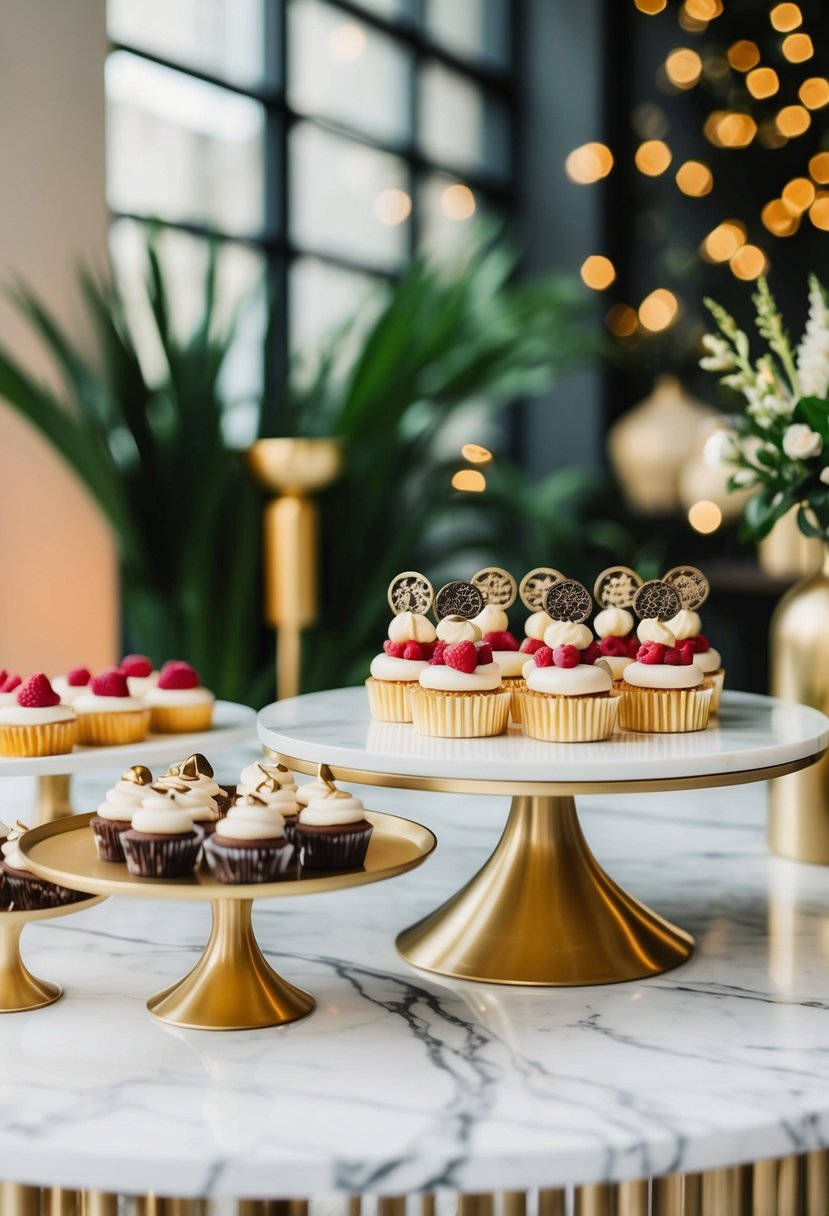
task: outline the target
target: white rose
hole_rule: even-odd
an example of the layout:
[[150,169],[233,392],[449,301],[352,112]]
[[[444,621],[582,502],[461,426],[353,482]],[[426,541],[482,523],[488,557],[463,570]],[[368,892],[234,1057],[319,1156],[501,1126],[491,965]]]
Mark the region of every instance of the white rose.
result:
[[785,454],[794,460],[806,460],[817,456],[822,452],[823,442],[820,435],[804,424],[793,424],[787,428],[784,434],[782,444]]
[[819,478],[823,484],[829,484],[829,466],[822,468]]

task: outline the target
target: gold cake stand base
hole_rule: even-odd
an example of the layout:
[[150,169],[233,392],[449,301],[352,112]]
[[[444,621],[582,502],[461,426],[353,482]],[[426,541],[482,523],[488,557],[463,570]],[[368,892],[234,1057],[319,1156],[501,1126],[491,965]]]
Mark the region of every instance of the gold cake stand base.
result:
[[33,921],[50,919],[75,913],[102,901],[102,897],[95,897],[64,906],[33,911],[16,910],[0,911],[0,1013],[22,1012],[47,1006],[58,1000],[62,994],[60,986],[52,982],[40,979],[31,974],[24,963],[20,951],[20,937],[25,926]]

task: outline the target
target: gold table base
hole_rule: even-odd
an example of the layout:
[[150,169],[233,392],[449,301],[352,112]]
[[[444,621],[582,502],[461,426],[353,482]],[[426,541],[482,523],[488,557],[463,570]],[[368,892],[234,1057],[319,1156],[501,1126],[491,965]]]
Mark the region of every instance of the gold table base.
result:
[[[31,974],[23,961],[20,951],[20,940],[22,932],[26,925],[34,921],[51,919],[75,913],[103,901],[101,896],[59,907],[32,911],[15,910],[9,911],[0,911],[0,1013],[22,1012],[47,1006],[58,1000],[62,994],[60,986],[50,981],[40,979]],[[0,1206],[0,1216],[6,1216],[5,1208]]]

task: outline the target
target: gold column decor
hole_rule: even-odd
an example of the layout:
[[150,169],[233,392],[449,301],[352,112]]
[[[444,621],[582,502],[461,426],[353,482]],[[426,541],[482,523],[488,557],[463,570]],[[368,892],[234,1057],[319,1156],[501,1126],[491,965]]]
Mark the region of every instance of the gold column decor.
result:
[[263,486],[278,496],[266,506],[264,521],[265,547],[265,618],[278,632],[276,681],[278,699],[296,696],[300,689],[301,633],[317,620],[317,508],[309,496],[326,488],[336,480],[342,468],[343,450],[341,442],[331,438],[309,439],[268,438],[257,441],[247,452],[249,469]]

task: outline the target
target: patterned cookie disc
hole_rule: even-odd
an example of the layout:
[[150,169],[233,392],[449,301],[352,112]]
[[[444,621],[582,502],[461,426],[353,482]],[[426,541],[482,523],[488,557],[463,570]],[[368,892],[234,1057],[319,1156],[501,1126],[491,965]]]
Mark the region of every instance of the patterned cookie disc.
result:
[[554,620],[581,623],[589,617],[592,609],[592,599],[587,589],[577,581],[569,579],[561,579],[548,590],[544,603],[545,611]]
[[435,600],[435,614],[439,620],[449,616],[458,616],[468,620],[473,618],[481,612],[484,606],[484,597],[481,591],[471,583],[460,581],[454,581],[444,585],[437,593]]
[[563,574],[554,568],[540,567],[530,571],[522,578],[519,589],[519,594],[523,604],[531,612],[543,611],[546,595],[554,583],[564,578]]
[[633,602],[635,595],[643,580],[635,571],[627,567],[620,566],[607,568],[597,578],[594,585],[594,597],[597,602],[605,607],[613,607],[627,609]]
[[494,567],[485,567],[472,576],[471,583],[482,593],[486,604],[507,609],[516,601],[518,591],[516,582],[512,575],[502,568]]
[[424,614],[428,612],[432,605],[434,597],[433,587],[427,578],[419,572],[407,571],[396,576],[389,585],[387,596],[392,612],[396,615],[406,612]]
[[642,584],[634,597],[633,606],[637,616],[641,619],[656,619],[662,621],[670,620],[681,610],[682,604],[678,591],[669,583],[661,580],[651,580]]
[[699,569],[692,566],[678,566],[673,568],[664,575],[664,581],[674,587],[678,593],[682,602],[682,607],[691,610],[697,610],[707,599],[711,588],[706,577]]

